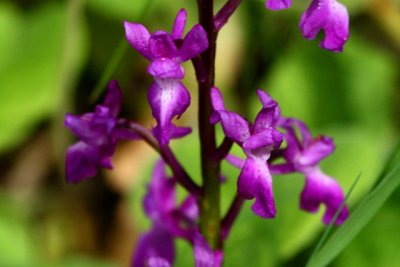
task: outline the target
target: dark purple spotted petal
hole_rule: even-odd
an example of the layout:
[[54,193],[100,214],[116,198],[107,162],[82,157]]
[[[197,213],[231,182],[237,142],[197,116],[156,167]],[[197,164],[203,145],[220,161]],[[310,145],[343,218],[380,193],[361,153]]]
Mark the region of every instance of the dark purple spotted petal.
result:
[[187,13],[185,9],[182,9],[178,12],[173,25],[172,33],[171,35],[174,40],[181,39],[184,32],[185,26],[186,25]]
[[154,129],[155,136],[161,145],[168,144],[171,138],[178,136],[182,136],[182,134],[187,133],[187,131],[177,130],[175,125],[172,124],[172,119],[176,116],[180,117],[190,104],[190,94],[180,81],[175,79],[157,79],[151,86],[148,92],[148,98],[152,111],[153,117],[157,120],[157,125]]
[[272,188],[272,178],[265,160],[257,158],[252,157],[248,157],[245,162],[238,179],[238,192],[243,198],[247,199],[251,199],[255,198],[255,201],[251,207],[253,212],[257,215],[263,218],[274,218],[276,213]]
[[[329,224],[345,198],[341,188],[335,180],[321,172],[318,167],[312,170],[305,173],[306,177],[306,181],[305,186],[301,195],[300,207],[304,210],[311,212],[318,212],[320,205],[325,205],[326,209],[323,217],[323,221],[325,224]],[[349,214],[346,206],[343,207],[335,224],[339,225],[343,223],[347,218]]]
[[136,49],[141,55],[150,60],[153,60],[154,58],[151,54],[149,50],[149,40],[151,36],[147,29],[142,25],[137,23],[133,23],[125,21],[124,24],[126,38],[132,47]]
[[321,42],[321,46],[325,49],[337,52],[341,52],[345,43],[348,39],[349,35],[349,16],[346,8],[341,4],[334,0],[313,0],[310,6],[302,16],[299,25],[304,37],[310,40],[315,38],[320,30],[325,31],[325,36]]
[[291,0],[266,0],[266,4],[265,2],[267,8],[273,10],[279,10],[289,8],[291,5]]

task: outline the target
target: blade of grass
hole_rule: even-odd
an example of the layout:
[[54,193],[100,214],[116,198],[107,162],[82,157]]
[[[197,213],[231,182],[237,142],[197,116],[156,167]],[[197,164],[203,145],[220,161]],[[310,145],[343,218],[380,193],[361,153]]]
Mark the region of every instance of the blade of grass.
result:
[[334,224],[345,205],[347,201],[358,182],[361,176],[361,172],[356,178],[352,184],[349,190],[339,208],[336,212],[333,218],[330,223],[326,228],[322,236],[321,237],[312,253],[310,258],[306,265],[306,267],[308,267],[310,263],[320,250],[320,249],[325,242],[331,232],[333,228]]
[[[384,203],[400,184],[400,162],[392,166],[379,184],[369,193],[349,218],[330,238],[315,256],[312,258],[307,266],[314,267],[327,266],[334,258],[338,256],[341,252],[366,225],[377,212]],[[399,155],[400,151],[396,151],[393,155]]]
[[[107,65],[89,98],[90,104],[96,102],[99,97],[106,87],[107,82],[110,80],[121,60],[125,54],[129,46],[127,40],[126,42],[125,37],[123,37],[116,49],[114,51]],[[138,17],[138,22],[144,19],[155,1],[156,0],[147,0],[146,3]]]

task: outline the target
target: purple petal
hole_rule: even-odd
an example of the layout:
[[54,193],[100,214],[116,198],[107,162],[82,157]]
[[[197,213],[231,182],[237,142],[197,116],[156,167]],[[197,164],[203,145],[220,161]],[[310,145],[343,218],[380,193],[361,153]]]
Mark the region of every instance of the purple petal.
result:
[[257,94],[264,108],[273,108],[277,106],[278,106],[278,104],[269,94],[262,90],[258,89],[257,92]]
[[166,260],[162,258],[156,257],[151,257],[148,259],[147,266],[150,267],[169,267],[171,266],[169,262]]
[[221,93],[217,87],[212,87],[211,90],[211,98],[213,109],[217,111],[221,111],[225,110],[223,99],[223,97]]
[[303,165],[304,166],[311,166],[316,165],[320,161],[332,153],[334,152],[335,146],[332,139],[328,137],[324,136],[320,136],[320,137],[315,138],[304,150],[301,154],[301,155],[298,159],[299,164]]
[[165,58],[169,58],[171,59],[176,57],[177,53],[177,49],[175,44],[172,38],[168,33],[161,31],[154,33],[150,38],[149,43],[149,49],[151,54],[156,58],[160,59]]
[[250,136],[250,126],[249,122],[239,115],[233,112],[227,111],[225,110],[221,93],[216,87],[211,89],[211,98],[214,111],[210,118],[210,123],[215,124],[221,122],[222,127],[224,132],[226,136],[237,143],[241,144],[247,140]]
[[147,29],[142,25],[137,23],[133,23],[125,21],[124,24],[126,38],[133,48],[134,48],[141,54],[145,57],[150,60],[154,59],[149,50],[149,40],[151,36]]
[[153,61],[152,61],[147,70],[149,74],[153,76],[154,78],[169,79],[167,78],[176,79],[182,79],[184,76],[184,70],[182,66],[180,64],[173,60],[167,58],[164,58]]
[[274,218],[276,213],[273,194],[272,187],[272,178],[269,172],[267,164],[264,160],[261,160],[256,158],[248,157],[240,174],[238,180],[238,192],[243,198],[248,199],[256,199],[252,207],[253,212],[257,215],[263,218]]
[[197,24],[191,29],[185,37],[183,41],[182,45],[179,51],[178,61],[182,62],[186,61],[197,56],[208,48],[208,41],[207,34],[201,25]]
[[[320,205],[324,204],[326,208],[323,218],[323,222],[326,224],[329,224],[345,198],[341,188],[337,181],[326,175],[319,170],[319,168],[314,168],[314,169],[305,173],[306,177],[306,181],[305,186],[301,194],[300,206],[302,209],[313,213],[318,211]],[[335,224],[339,225],[343,223],[347,218],[349,214],[346,206],[344,206]]]
[[245,160],[236,156],[229,154],[226,158],[227,162],[234,166],[240,169],[242,169],[244,165],[245,161]]
[[184,217],[188,220],[194,223],[198,218],[199,216],[199,210],[195,196],[189,195],[182,203],[179,209],[179,210]]
[[303,13],[299,26],[300,27],[304,37],[310,40],[315,38],[320,30],[324,30],[325,36],[320,45],[325,49],[340,53],[343,49],[343,47],[349,36],[349,16],[346,8],[341,4],[334,0],[313,0],[310,6],[305,13]]
[[175,181],[172,179],[167,179],[165,168],[165,163],[160,159],[156,164],[154,168],[151,181],[148,187],[148,192],[144,198],[143,203],[144,209],[146,213],[152,220],[152,221],[165,222],[166,217],[168,217],[168,213],[175,209]]
[[194,250],[195,266],[198,267],[221,267],[223,255],[221,251],[213,252],[211,248],[203,236],[197,231],[195,234],[194,239]]
[[77,183],[87,178],[94,177],[97,173],[98,164],[99,160],[99,151],[94,146],[89,146],[83,142],[79,142],[69,147],[66,154],[66,178],[69,183]]
[[252,135],[244,142],[243,147],[245,150],[250,149],[248,150],[260,149],[258,148],[268,147],[273,145],[275,148],[279,148],[280,144],[281,144],[283,139],[283,135],[278,131],[272,128],[268,128],[263,131],[256,134]]
[[175,19],[172,32],[172,35],[171,35],[174,40],[181,39],[185,28],[187,16],[187,13],[185,9],[181,9],[177,14],[176,18]]
[[154,133],[158,141],[163,145],[169,143],[169,140],[177,135],[182,135],[182,130],[176,130],[176,126],[172,124],[172,119],[176,116],[180,117],[190,104],[190,94],[180,81],[175,79],[156,79],[156,82],[152,84],[148,92],[148,99],[152,109],[152,113],[157,122],[157,125],[154,130]]
[[107,94],[103,102],[103,106],[108,107],[110,111],[111,116],[116,117],[119,113],[121,109],[122,97],[122,93],[119,85],[117,81],[113,80],[109,82]]
[[291,5],[291,0],[267,0],[266,2],[266,6],[268,9],[275,10],[280,10],[289,8]]
[[65,117],[64,125],[70,129],[79,139],[91,145],[100,145],[105,144],[110,142],[110,136],[116,124],[116,119],[110,116],[108,108],[97,105],[95,113],[87,113],[79,116],[68,114]]
[[151,258],[160,258],[166,261],[171,265],[174,261],[175,255],[175,249],[173,237],[170,232],[166,230],[161,226],[155,225],[150,232],[143,235],[139,240],[132,262],[134,267],[144,267],[148,266],[148,263]]

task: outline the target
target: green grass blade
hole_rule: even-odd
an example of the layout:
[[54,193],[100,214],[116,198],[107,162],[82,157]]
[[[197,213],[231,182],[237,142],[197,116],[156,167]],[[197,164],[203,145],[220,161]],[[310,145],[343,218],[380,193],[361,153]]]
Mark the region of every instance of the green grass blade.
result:
[[331,221],[331,222],[326,228],[324,232],[316,246],[306,266],[308,267],[313,260],[314,258],[320,250],[320,249],[325,242],[331,232],[333,228],[334,224],[350,196],[358,182],[361,176],[361,172],[356,178],[350,188],[339,208],[336,212],[335,215]]
[[[96,102],[100,95],[104,91],[109,80],[110,80],[121,60],[125,54],[129,46],[124,36],[118,46],[114,52],[110,60],[102,74],[93,91],[90,96],[90,102],[92,103]],[[143,20],[146,16],[155,0],[148,0],[142,10],[138,18],[139,21]]]
[[[315,256],[310,261],[308,265],[310,267],[317,267],[326,266],[343,250],[374,216],[384,203],[396,189],[400,183],[400,161],[393,165],[381,181],[365,198],[349,218],[330,238]],[[394,155],[399,155],[399,151],[396,151]]]

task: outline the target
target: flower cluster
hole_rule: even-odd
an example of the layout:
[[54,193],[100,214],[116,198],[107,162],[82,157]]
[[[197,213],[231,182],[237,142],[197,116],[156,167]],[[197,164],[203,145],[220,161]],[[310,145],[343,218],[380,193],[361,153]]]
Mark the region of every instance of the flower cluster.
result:
[[157,162],[153,172],[152,179],[148,186],[148,192],[144,198],[143,205],[145,212],[152,222],[152,227],[150,231],[141,236],[134,254],[132,262],[134,267],[141,267],[148,266],[152,267],[161,266],[170,266],[174,263],[175,253],[174,239],[181,238],[187,241],[193,245],[196,266],[201,267],[219,267],[222,261],[222,252],[213,252],[208,244],[200,233],[197,227],[197,221],[199,212],[196,200],[192,195],[187,196],[179,206],[177,205],[175,188],[177,182],[174,177],[167,177],[165,170],[165,163],[161,160]]
[[[322,172],[318,163],[332,153],[335,147],[332,139],[324,136],[313,137],[305,124],[299,120],[282,116],[278,103],[262,90],[258,90],[257,94],[262,106],[253,123],[236,113],[226,109],[219,89],[213,86],[215,50],[217,34],[241,2],[228,0],[217,14],[213,14],[212,5],[207,7],[212,12],[199,12],[209,20],[203,27],[199,24],[192,27],[183,38],[188,13],[183,8],[177,13],[171,34],[160,30],[151,34],[142,24],[128,22],[124,23],[126,38],[132,47],[150,62],[147,72],[154,78],[147,95],[156,124],[151,130],[120,116],[122,93],[117,81],[110,81],[104,101],[95,107],[95,111],[78,116],[67,114],[64,123],[75,135],[80,140],[69,148],[66,155],[66,177],[68,182],[75,183],[94,176],[99,168],[112,168],[111,158],[120,140],[143,139],[159,153],[162,159],[157,162],[143,202],[144,211],[152,223],[151,229],[141,236],[132,260],[133,266],[167,267],[173,264],[175,257],[175,241],[178,237],[192,244],[196,267],[220,267],[223,259],[222,243],[226,239],[244,201],[255,199],[251,209],[257,215],[263,218],[275,218],[276,212],[273,189],[273,176],[296,172],[305,174],[305,185],[300,197],[300,208],[309,212],[317,212],[321,205],[326,206],[323,222],[327,224],[332,222],[335,214],[341,209],[338,217],[334,223],[341,224],[346,220],[349,214],[344,202],[345,198],[341,188],[335,180]],[[191,133],[191,128],[174,125],[173,120],[182,116],[190,104],[190,94],[181,81],[185,73],[181,63],[192,60],[201,92],[199,96],[201,105],[199,120],[203,182],[202,186],[197,185],[174,155],[169,145],[171,139],[180,138]],[[326,32],[321,44],[323,48],[337,52],[342,50],[348,36],[348,11],[335,0],[313,0],[307,11],[301,16],[300,27],[306,39],[314,39],[321,29]],[[220,203],[212,203],[217,198],[207,198],[214,192],[219,192],[219,180],[223,175],[219,172],[221,161],[225,160],[240,168],[234,200],[226,215],[221,220],[218,207],[212,214],[212,223],[204,227],[203,214]],[[276,10],[290,7],[291,0],[267,0],[266,7]],[[220,146],[216,145],[214,130],[215,124],[220,124],[226,138]],[[228,153],[234,143],[241,147],[245,155],[245,160]],[[181,185],[187,192],[187,197],[179,204],[176,199],[176,185]],[[172,172],[170,178],[165,170],[168,165]],[[218,190],[207,188],[210,184]],[[198,222],[202,221],[202,233]]]
[[171,138],[178,138],[186,135],[191,132],[190,128],[177,127],[171,122],[175,116],[180,117],[190,104],[190,95],[188,91],[180,81],[184,76],[184,70],[181,63],[196,57],[208,47],[208,42],[207,35],[203,28],[199,25],[195,25],[188,33],[182,41],[182,37],[185,27],[187,15],[185,10],[181,9],[176,16],[171,35],[164,31],[156,31],[152,36],[143,25],[135,23],[125,22],[125,27],[126,37],[128,41],[137,51],[151,62],[147,70],[149,74],[153,76],[154,82],[150,87],[148,94],[148,100],[152,109],[153,115],[157,122],[157,126],[154,129],[154,133],[157,139],[163,145],[168,144]]
[[[245,161],[229,154],[227,160],[241,169],[237,184],[238,194],[245,199],[255,199],[252,209],[255,214],[264,218],[275,218],[276,212],[272,188],[272,174],[285,174],[295,172],[302,172],[306,178],[306,184],[301,196],[300,207],[304,210],[315,213],[323,203],[327,208],[323,219],[324,223],[329,224],[344,201],[344,194],[336,181],[322,172],[318,166],[318,162],[333,152],[334,146],[333,140],[323,135],[314,139],[304,123],[296,119],[281,117],[278,103],[262,90],[257,91],[262,107],[253,124],[249,122],[238,114],[225,109],[221,93],[217,88],[213,88],[211,95],[214,112],[210,119],[211,124],[221,123],[225,136],[241,146],[246,156]],[[342,224],[348,216],[348,208],[344,207],[335,223]],[[273,161],[280,157],[286,161],[282,164],[273,164]],[[296,127],[301,132],[301,140],[296,136]],[[279,150],[282,141],[286,141],[286,148]],[[277,128],[281,128],[286,131],[283,135]],[[270,155],[275,152],[273,159]]]
[[[349,16],[346,8],[340,3],[335,0],[313,0],[306,11],[302,14],[299,26],[305,38],[311,40],[315,39],[318,33],[323,29],[325,36],[321,42],[321,46],[325,49],[330,50],[335,52],[339,52],[343,50],[343,47],[349,36]],[[272,10],[279,10],[289,8],[291,5],[291,0],[266,0],[266,7]]]
[[73,183],[79,182],[86,178],[92,177],[96,175],[97,169],[101,167],[110,169],[112,168],[111,157],[114,153],[116,145],[119,140],[128,140],[137,139],[138,135],[124,126],[124,120],[118,119],[118,115],[121,108],[122,94],[117,81],[111,81],[108,86],[108,90],[103,104],[97,105],[93,113],[87,113],[80,116],[69,114],[66,115],[64,124],[81,140],[70,147],[67,152],[66,157],[66,177],[68,182]]

